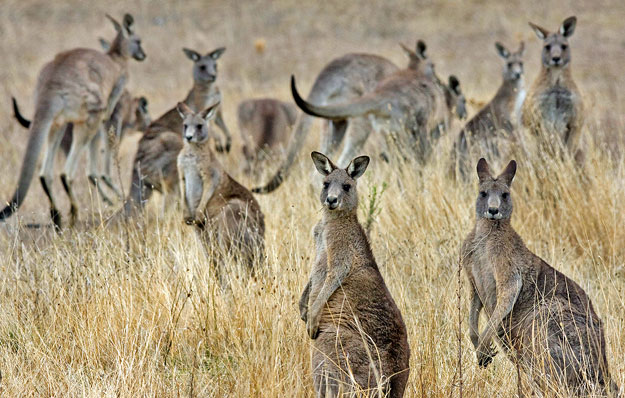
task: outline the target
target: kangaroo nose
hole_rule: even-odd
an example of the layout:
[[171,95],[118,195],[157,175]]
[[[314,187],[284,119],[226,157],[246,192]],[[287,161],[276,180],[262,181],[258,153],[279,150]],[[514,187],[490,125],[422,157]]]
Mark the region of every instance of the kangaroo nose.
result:
[[489,207],[488,212],[492,215],[496,215],[498,213],[498,209],[496,208]]
[[331,207],[335,206],[338,202],[338,198],[336,197],[332,197],[328,196],[326,199],[326,203]]
[[185,139],[190,142],[192,140],[193,136],[192,135],[188,135],[184,137],[186,138]]
[[555,63],[559,63],[561,59],[561,57],[557,56],[552,58]]

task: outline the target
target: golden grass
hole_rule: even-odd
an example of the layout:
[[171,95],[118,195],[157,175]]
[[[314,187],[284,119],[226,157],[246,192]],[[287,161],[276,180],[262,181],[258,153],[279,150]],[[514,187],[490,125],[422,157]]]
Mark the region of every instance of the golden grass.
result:
[[[0,83],[0,138],[2,143],[0,199],[7,200],[13,191],[26,142],[26,133],[12,120],[9,95],[16,95],[30,116],[32,107],[31,94],[39,68],[58,51],[77,46],[97,47],[97,36],[111,37],[113,30],[102,16],[106,12],[118,15],[127,9],[135,15],[149,60],[131,65],[131,92],[148,96],[153,117],[183,98],[191,84],[190,63],[179,50],[182,45],[206,51],[225,44],[228,49],[220,63],[219,81],[224,97],[226,121],[237,139],[234,111],[238,101],[255,95],[289,99],[288,76],[295,73],[307,89],[322,66],[334,57],[353,50],[383,54],[402,66],[406,62],[396,42],[412,43],[418,38],[425,38],[440,75],[457,74],[468,98],[486,102],[498,86],[501,65],[492,45],[497,39],[512,47],[521,37],[527,41],[526,86],[530,85],[538,70],[539,44],[526,24],[528,19],[554,30],[566,15],[578,13],[578,29],[571,41],[574,73],[589,109],[586,136],[591,138],[585,168],[579,173],[569,161],[540,160],[535,151],[518,158],[519,170],[513,186],[513,224],[529,248],[579,283],[588,292],[605,326],[611,372],[620,387],[625,385],[625,165],[621,156],[624,119],[622,34],[625,9],[622,3],[544,5],[536,0],[505,5],[491,1],[417,5],[407,2],[304,3],[286,0],[275,2],[134,2],[54,3],[7,0],[0,11]],[[258,197],[266,218],[266,264],[260,274],[252,279],[226,263],[228,287],[221,287],[193,232],[173,209],[163,214],[157,199],[148,209],[149,221],[107,228],[98,224],[116,209],[105,208],[88,189],[84,178],[78,191],[84,225],[56,236],[50,229],[32,230],[21,227],[26,222],[47,222],[47,202],[36,180],[20,213],[0,226],[0,390],[3,396],[152,396],[313,397],[309,354],[311,345],[297,311],[297,301],[307,279],[313,252],[310,230],[320,216],[320,206],[309,183],[312,164],[304,151],[292,175],[277,193]],[[383,275],[408,327],[412,356],[407,397],[457,395],[457,261],[460,244],[473,225],[476,182],[455,182],[446,177],[447,157],[457,122],[425,168],[388,166],[375,158],[358,188],[363,201],[373,185],[388,184],[372,234],[372,246]],[[486,371],[478,368],[466,328],[467,289],[464,277],[461,304],[464,397],[509,396],[516,392],[514,366],[500,353]],[[136,136],[122,143],[121,169],[126,192]],[[249,187],[256,184],[242,175],[239,142],[223,163]],[[67,214],[67,204],[57,180],[55,190]],[[312,132],[307,148],[317,147],[318,128]]]

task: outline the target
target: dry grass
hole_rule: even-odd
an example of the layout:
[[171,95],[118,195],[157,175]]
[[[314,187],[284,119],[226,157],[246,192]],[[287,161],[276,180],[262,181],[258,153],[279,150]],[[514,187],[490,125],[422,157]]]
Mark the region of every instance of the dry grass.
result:
[[[468,98],[486,102],[499,85],[500,61],[492,45],[498,39],[512,47],[521,38],[527,41],[526,81],[529,86],[538,70],[539,44],[526,24],[529,19],[554,30],[563,18],[576,12],[580,23],[571,43],[575,75],[589,112],[586,135],[593,137],[585,169],[579,174],[568,161],[540,160],[535,153],[518,157],[519,169],[513,188],[516,207],[512,222],[530,249],[577,281],[589,294],[605,325],[611,371],[619,385],[625,385],[625,166],[622,157],[625,106],[623,90],[625,7],[621,1],[547,5],[534,0],[506,5],[491,1],[417,5],[407,1],[335,3],[295,2],[149,2],[54,2],[5,0],[0,10],[0,85],[0,126],[2,183],[0,198],[7,200],[14,188],[27,134],[11,119],[10,96],[15,94],[31,115],[31,94],[39,68],[59,50],[80,46],[97,47],[97,36],[112,37],[112,29],[102,16],[106,12],[118,15],[127,9],[135,15],[149,60],[131,65],[131,92],[148,96],[152,115],[158,115],[184,96],[191,84],[190,63],[179,50],[182,45],[206,51],[225,44],[228,49],[221,60],[219,82],[224,94],[226,122],[236,135],[234,111],[239,100],[255,95],[288,99],[288,75],[295,73],[306,89],[327,60],[351,50],[383,54],[402,66],[406,62],[396,43],[425,39],[440,75],[457,74]],[[99,227],[97,221],[111,214],[88,190],[86,178],[79,193],[85,225],[57,236],[49,230],[27,230],[20,225],[27,222],[47,222],[47,201],[35,180],[20,213],[0,226],[0,388],[3,396],[213,396],[312,397],[309,357],[310,343],[297,311],[297,301],[308,275],[313,247],[310,230],[320,216],[318,202],[308,183],[312,165],[304,151],[293,175],[276,194],[258,197],[267,221],[265,270],[252,280],[228,263],[229,285],[222,289],[194,235],[174,211],[162,214],[157,200],[149,209],[147,225]],[[372,246],[386,282],[405,318],[412,352],[408,397],[457,395],[457,260],[460,243],[472,227],[475,184],[451,182],[445,174],[450,134],[423,170],[407,164],[398,169],[374,160],[358,189],[363,200],[372,187],[388,183],[372,233]],[[478,369],[465,322],[462,327],[464,397],[514,395],[516,368],[501,354],[487,370]],[[136,137],[123,142],[121,168],[126,188]],[[239,143],[223,162],[239,177],[242,158]],[[468,312],[467,288],[462,292],[461,312]],[[317,145],[316,138],[307,143],[310,149]],[[56,196],[63,197],[59,182]]]

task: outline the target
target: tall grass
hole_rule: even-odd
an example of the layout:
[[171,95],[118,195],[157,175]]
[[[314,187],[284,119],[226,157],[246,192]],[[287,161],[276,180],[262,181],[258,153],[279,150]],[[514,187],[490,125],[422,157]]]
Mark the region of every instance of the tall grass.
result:
[[[28,111],[38,69],[58,51],[76,46],[97,47],[97,36],[111,37],[113,31],[101,15],[129,10],[137,16],[137,32],[143,34],[148,61],[131,65],[131,91],[148,97],[153,117],[174,105],[191,85],[191,65],[178,48],[185,46],[207,51],[224,44],[228,48],[219,69],[227,125],[235,131],[234,109],[241,98],[268,95],[288,100],[288,75],[294,72],[308,85],[327,60],[349,51],[370,51],[406,63],[395,42],[425,39],[441,77],[451,72],[459,75],[465,94],[479,101],[488,100],[499,82],[499,63],[491,42],[527,39],[527,81],[530,85],[538,66],[538,42],[526,25],[528,18],[555,27],[571,11],[581,17],[572,43],[574,75],[586,97],[588,151],[582,170],[569,159],[553,159],[533,150],[516,154],[519,167],[512,189],[514,204],[513,224],[530,249],[580,284],[587,291],[604,323],[611,371],[618,385],[625,386],[625,200],[625,165],[621,156],[624,104],[619,89],[625,81],[620,72],[624,60],[618,39],[625,13],[622,3],[547,7],[536,1],[503,5],[493,2],[414,5],[410,2],[334,4],[196,2],[176,3],[140,1],[131,6],[121,2],[85,4],[25,3],[7,0],[0,11],[1,59],[0,138],[2,143],[0,196],[4,201],[12,194],[27,135],[11,120],[9,95],[17,95]],[[57,236],[50,228],[31,230],[23,224],[47,221],[47,202],[35,180],[23,209],[0,228],[0,388],[3,396],[153,396],[308,397],[313,395],[310,362],[311,344],[297,310],[297,301],[308,277],[314,249],[310,231],[320,216],[317,187],[310,187],[312,164],[304,151],[291,176],[276,193],[258,198],[266,220],[266,260],[263,271],[251,278],[232,263],[224,264],[229,280],[222,284],[191,227],[186,226],[175,209],[163,211],[157,197],[148,207],[146,219],[125,224],[102,224],[117,208],[106,208],[88,188],[87,179],[79,190],[82,224]],[[406,397],[458,395],[458,346],[460,341],[463,397],[511,396],[517,393],[516,367],[500,353],[486,370],[478,369],[465,322],[458,341],[458,313],[469,314],[466,287],[457,302],[459,245],[473,226],[477,179],[464,182],[448,178],[448,155],[458,124],[440,142],[426,166],[386,164],[375,158],[358,186],[362,202],[375,187],[387,186],[375,210],[370,239],[383,276],[406,321],[411,349],[411,370]],[[231,154],[222,158],[226,167],[248,187],[256,184],[241,173],[243,160],[238,143]],[[121,143],[121,175],[127,190],[136,136]],[[253,42],[261,37],[267,43],[263,54],[256,54]],[[318,129],[307,143],[308,150],[317,147]],[[64,199],[58,180],[54,191]],[[611,53],[597,62],[599,52]],[[508,158],[492,164],[499,169]]]

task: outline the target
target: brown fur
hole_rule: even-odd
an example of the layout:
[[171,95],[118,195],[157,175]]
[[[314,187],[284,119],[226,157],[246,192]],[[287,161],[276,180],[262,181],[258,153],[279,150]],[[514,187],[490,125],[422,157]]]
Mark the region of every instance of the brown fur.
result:
[[[181,135],[181,119],[175,106],[150,124],[139,142],[133,165],[131,189],[124,208],[126,215],[130,215],[136,210],[142,208],[155,190],[162,193],[175,193],[177,189],[178,175],[176,163],[177,156],[183,145]],[[216,76],[216,60],[226,49],[220,48],[203,56],[192,50],[183,49],[188,58],[194,61],[193,75],[194,79],[194,85],[183,102],[196,112],[203,109],[210,105],[221,101],[221,94],[215,82]],[[219,138],[215,137],[216,149],[221,152],[230,150],[231,142],[231,136],[223,120],[220,108],[215,116],[214,121],[226,137],[225,147]],[[215,69],[209,72],[210,67]]]
[[499,55],[505,60],[502,83],[492,100],[481,109],[464,127],[459,133],[452,155],[454,159],[458,158],[458,164],[454,165],[463,177],[467,177],[470,166],[474,161],[487,154],[490,156],[499,157],[513,137],[512,133],[517,123],[519,109],[523,102],[525,95],[523,76],[523,62],[524,44],[522,41],[517,52],[512,53],[499,43],[495,43]]
[[294,124],[297,114],[297,108],[292,104],[269,98],[242,100],[237,109],[237,119],[240,132],[244,145],[242,150],[247,162],[246,170],[250,172],[258,167],[257,162],[276,155],[286,146],[291,128]]
[[[590,392],[592,384],[601,392],[618,390],[610,378],[606,356],[603,326],[589,298],[580,286],[527,249],[522,240],[511,226],[512,200],[510,196],[510,185],[516,170],[516,164],[513,160],[499,177],[493,179],[485,159],[478,162],[479,191],[476,207],[477,220],[475,226],[462,245],[461,260],[471,285],[471,308],[469,318],[471,340],[476,350],[479,365],[486,368],[495,354],[492,343],[495,338],[513,363],[519,362],[523,369],[530,374],[543,390],[551,388],[567,389],[569,394],[584,395]],[[479,313],[483,307],[489,318],[482,332],[478,332]]]
[[[188,224],[197,226],[199,234],[207,245],[216,241],[224,252],[233,251],[250,269],[253,265],[255,259],[261,259],[264,252],[264,218],[260,207],[250,191],[233,179],[223,168],[211,148],[209,137],[213,134],[207,123],[215,114],[210,112],[215,106],[197,114],[181,102],[178,107],[184,115],[185,134],[184,146],[177,159],[178,167],[180,171],[180,189],[184,211],[184,220]],[[189,131],[196,125],[204,124],[203,131]]]
[[[573,33],[575,26],[575,16],[564,21],[559,31],[555,33],[551,33],[533,24],[529,23],[540,38],[544,41],[541,70],[528,94],[522,109],[522,124],[533,134],[539,137],[540,143],[552,152],[557,150],[560,144],[566,147],[571,155],[582,156],[578,152],[582,126],[584,122],[584,109],[582,97],[572,77],[571,70],[571,51],[568,45],[568,39]],[[554,59],[560,59],[562,64],[555,64]]]
[[30,131],[30,136],[17,188],[8,206],[0,212],[0,220],[10,216],[21,204],[28,190],[43,142],[48,139],[47,152],[41,168],[40,178],[44,191],[49,198],[51,218],[57,229],[61,228],[61,217],[51,191],[54,160],[67,124],[74,123],[74,139],[61,176],[61,181],[70,201],[71,224],[77,220],[78,207],[72,191],[72,186],[80,154],[89,144],[90,176],[97,175],[97,138],[102,121],[110,117],[122,93],[128,77],[127,61],[131,56],[140,61],[145,58],[139,39],[133,32],[133,18],[126,13],[122,25],[109,16],[118,33],[108,52],[104,53],[90,49],[76,49],[60,53],[40,71],[35,94],[35,111]]
[[306,321],[309,336],[314,339],[312,362],[314,386],[318,397],[337,397],[340,391],[349,392],[356,388],[351,381],[352,375],[359,388],[368,390],[367,396],[378,396],[379,391],[391,398],[402,397],[408,380],[410,350],[408,345],[406,329],[401,314],[385,284],[371,251],[367,237],[357,218],[358,203],[356,181],[364,172],[368,163],[368,157],[355,158],[346,169],[339,169],[321,153],[313,152],[313,158],[318,169],[325,177],[320,201],[324,204],[323,218],[316,226],[313,233],[316,244],[316,257],[309,281],[300,300],[301,317]]

